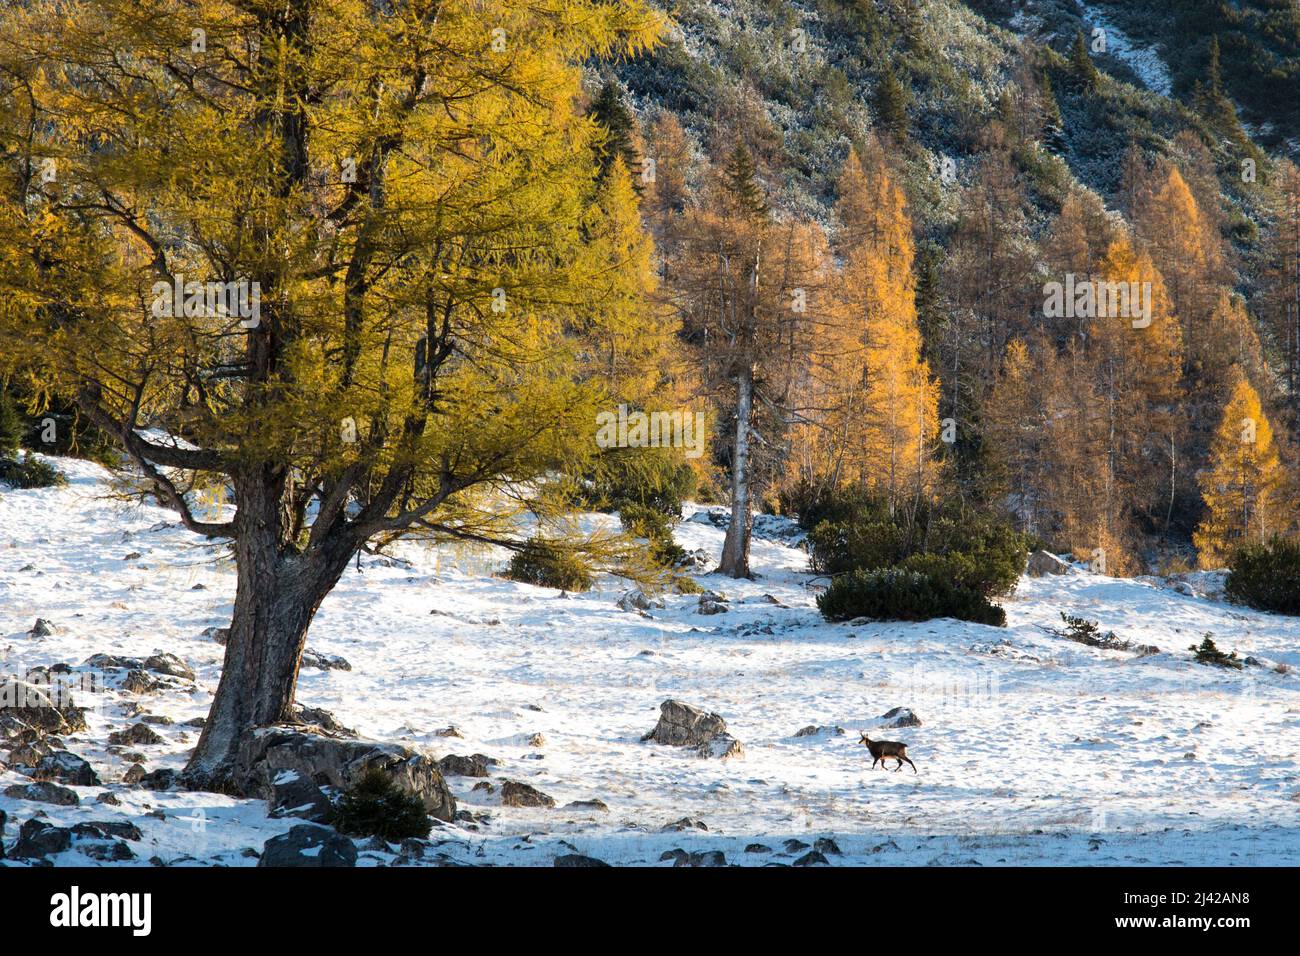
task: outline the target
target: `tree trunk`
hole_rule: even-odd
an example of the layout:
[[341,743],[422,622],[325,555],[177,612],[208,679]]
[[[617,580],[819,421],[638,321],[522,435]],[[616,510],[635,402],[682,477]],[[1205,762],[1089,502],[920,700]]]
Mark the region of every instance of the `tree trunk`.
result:
[[235,759],[242,743],[255,728],[291,720],[299,665],[309,625],[324,598],[335,585],[348,564],[353,550],[338,544],[303,556],[281,544],[279,502],[273,487],[265,487],[252,494],[241,494],[235,543],[237,582],[235,603],[221,677],[204,729],[184,771],[191,787],[234,793],[246,792],[247,782],[241,779]]
[[748,561],[750,545],[750,516],[752,492],[750,470],[751,421],[753,406],[753,369],[748,367],[741,371],[738,380],[736,413],[737,417],[732,460],[732,489],[731,518],[724,541],[719,570],[734,578],[745,578],[750,576]]

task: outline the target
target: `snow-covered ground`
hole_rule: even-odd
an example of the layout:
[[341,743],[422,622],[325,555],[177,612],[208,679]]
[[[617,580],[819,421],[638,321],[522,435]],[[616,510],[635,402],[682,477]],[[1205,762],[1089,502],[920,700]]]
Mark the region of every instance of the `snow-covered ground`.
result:
[[[805,851],[785,841],[835,840],[831,864],[1285,864],[1300,858],[1300,679],[1271,665],[1300,666],[1300,622],[1184,595],[1155,581],[1127,581],[1088,574],[1021,580],[1004,629],[955,622],[826,624],[818,616],[803,551],[767,537],[754,542],[754,582],[700,575],[702,585],[724,592],[731,610],[703,616],[695,596],[671,595],[647,616],[615,607],[621,585],[573,596],[490,577],[484,558],[411,546],[399,552],[412,566],[366,557],[323,603],[308,647],[347,658],[351,671],[303,669],[298,698],[368,735],[427,748],[436,755],[482,753],[499,760],[492,777],[528,782],[557,800],[553,809],[506,808],[467,777],[448,778],[459,803],[478,821],[435,828],[431,838],[447,859],[480,864],[549,866],[557,855],[580,852],[614,863],[660,865],[665,850],[722,850],[730,863],[790,862]],[[59,459],[71,482],[66,488],[0,492],[0,675],[64,661],[78,667],[92,654],[177,653],[197,671],[197,690],[138,696],[120,692],[81,695],[90,730],[65,739],[69,749],[89,759],[107,786],[75,787],[82,805],[65,807],[0,796],[11,842],[20,823],[39,813],[58,826],[86,820],[128,820],[144,831],[133,862],[255,864],[246,854],[297,821],[268,819],[264,803],[204,793],[156,792],[117,784],[127,764],[106,750],[106,735],[136,722],[127,709],[139,706],[175,722],[152,725],[165,742],[140,746],[150,769],[181,766],[198,733],[183,722],[204,715],[219,675],[223,648],[201,632],[229,622],[233,570],[160,508],[129,508],[104,498],[105,474],[94,464]],[[671,697],[722,714],[747,755],[723,762],[639,739],[655,725],[660,702]],[[906,742],[920,773],[874,771],[857,735],[896,705],[913,709],[924,725],[872,734]],[[1147,657],[1079,645],[1047,633],[1064,610],[1162,651]],[[1267,662],[1240,672],[1197,665],[1186,648],[1208,631],[1220,646]],[[718,553],[723,532],[708,521],[687,520],[676,531],[683,546]],[[75,846],[51,859],[63,864],[91,863]],[[51,636],[27,635],[38,616],[59,627]],[[571,801],[603,800],[609,811],[565,808]],[[11,768],[0,774],[0,789],[29,780]],[[395,854],[369,850],[360,864],[391,863]],[[845,729],[796,738],[806,725]],[[664,829],[686,817],[708,828]],[[95,802],[109,788],[121,806]],[[464,739],[435,735],[452,724]],[[758,842],[773,852],[744,852]]]
[[[1145,47],[1130,38],[1109,19],[1101,8],[1076,0],[1082,15],[1091,28],[1104,30],[1106,45],[1104,52],[1126,64],[1150,90],[1168,98],[1172,94],[1172,78],[1167,65],[1155,48]],[[1089,36],[1090,50],[1093,39]]]

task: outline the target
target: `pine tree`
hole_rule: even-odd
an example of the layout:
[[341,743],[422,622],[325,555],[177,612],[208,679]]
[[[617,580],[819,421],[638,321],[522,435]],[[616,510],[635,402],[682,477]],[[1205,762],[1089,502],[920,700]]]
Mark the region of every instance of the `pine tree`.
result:
[[757,172],[752,155],[745,144],[737,145],[728,157],[724,172],[728,203],[735,213],[743,218],[763,219],[769,215],[770,211],[765,192],[757,177]]
[[1050,76],[1045,68],[1040,73],[1040,94],[1042,113],[1043,141],[1046,148],[1053,153],[1060,153],[1065,147],[1064,124],[1054,92]]
[[1101,77],[1092,60],[1087,48],[1087,43],[1082,29],[1078,29],[1071,50],[1069,60],[1075,88],[1086,94],[1095,94],[1100,89]]
[[1211,445],[1209,461],[1200,478],[1200,486],[1206,509],[1205,516],[1193,537],[1201,566],[1206,568],[1221,567],[1233,549],[1245,543],[1262,540],[1283,528],[1286,518],[1281,512],[1280,495],[1284,478],[1271,424],[1264,412],[1257,392],[1243,375],[1238,378]]
[[598,150],[600,161],[600,174],[602,178],[608,174],[616,159],[621,159],[627,170],[639,169],[641,156],[636,120],[624,101],[618,82],[611,78],[605,81],[589,106],[588,113],[602,128],[605,137]]
[[876,96],[876,112],[881,125],[898,139],[907,136],[909,126],[907,111],[910,100],[909,94],[887,61],[878,82]]

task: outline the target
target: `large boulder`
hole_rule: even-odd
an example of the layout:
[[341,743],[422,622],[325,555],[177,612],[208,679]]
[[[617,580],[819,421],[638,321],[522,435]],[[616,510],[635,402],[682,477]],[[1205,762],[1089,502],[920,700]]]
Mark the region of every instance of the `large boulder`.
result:
[[16,859],[38,859],[69,849],[72,842],[72,830],[57,827],[45,821],[33,818],[25,822],[19,829],[18,839],[9,852],[9,856]]
[[83,710],[75,706],[70,688],[58,681],[41,687],[14,677],[0,681],[0,734],[26,729],[35,729],[44,733],[61,735],[86,730],[87,726]]
[[1069,564],[1051,553],[1041,550],[1036,550],[1029,556],[1025,573],[1032,577],[1039,577],[1047,575],[1063,575],[1069,573],[1071,569]]
[[922,726],[922,722],[911,709],[903,707],[894,707],[880,717],[878,726],[884,728],[901,728]]
[[268,797],[268,811],[271,818],[294,817],[318,823],[329,823],[333,813],[333,804],[321,788],[295,771],[287,770],[281,772],[272,780]]
[[555,800],[543,792],[525,783],[507,780],[503,782],[501,789],[501,797],[503,806],[518,807],[555,807]]
[[100,782],[99,777],[91,766],[84,758],[65,750],[56,750],[38,761],[30,774],[36,781],[49,781],[80,786],[98,786]]
[[476,754],[468,756],[449,754],[440,759],[438,763],[441,772],[446,776],[463,776],[481,778],[489,777],[489,769],[498,762],[483,754]]
[[265,797],[271,796],[274,781],[283,771],[292,771],[319,787],[332,787],[341,792],[353,785],[369,770],[376,770],[391,781],[399,790],[420,798],[429,815],[449,823],[455,815],[455,801],[434,759],[429,755],[398,744],[362,739],[342,738],[285,727],[267,727],[245,738],[236,760],[236,778],[250,794]]
[[257,866],[262,867],[355,867],[357,858],[357,851],[354,842],[326,827],[312,824],[301,824],[266,842]]
[[17,784],[6,787],[3,792],[4,796],[16,799],[47,803],[63,806],[77,806],[81,802],[76,792],[66,787],[50,782],[43,781],[27,784]]
[[655,727],[641,739],[672,746],[692,747],[702,756],[724,759],[743,756],[744,746],[727,732],[725,721],[719,714],[704,711],[679,701],[670,699],[660,705],[660,717]]

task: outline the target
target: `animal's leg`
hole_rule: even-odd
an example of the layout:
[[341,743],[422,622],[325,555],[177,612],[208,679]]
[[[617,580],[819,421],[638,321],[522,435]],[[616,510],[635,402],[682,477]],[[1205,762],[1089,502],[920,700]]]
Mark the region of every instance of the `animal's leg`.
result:
[[[901,758],[906,761],[909,765],[911,765],[913,770],[915,774],[917,771],[915,764],[910,760],[910,758],[905,757]],[[900,762],[899,768],[901,769],[901,764]]]

